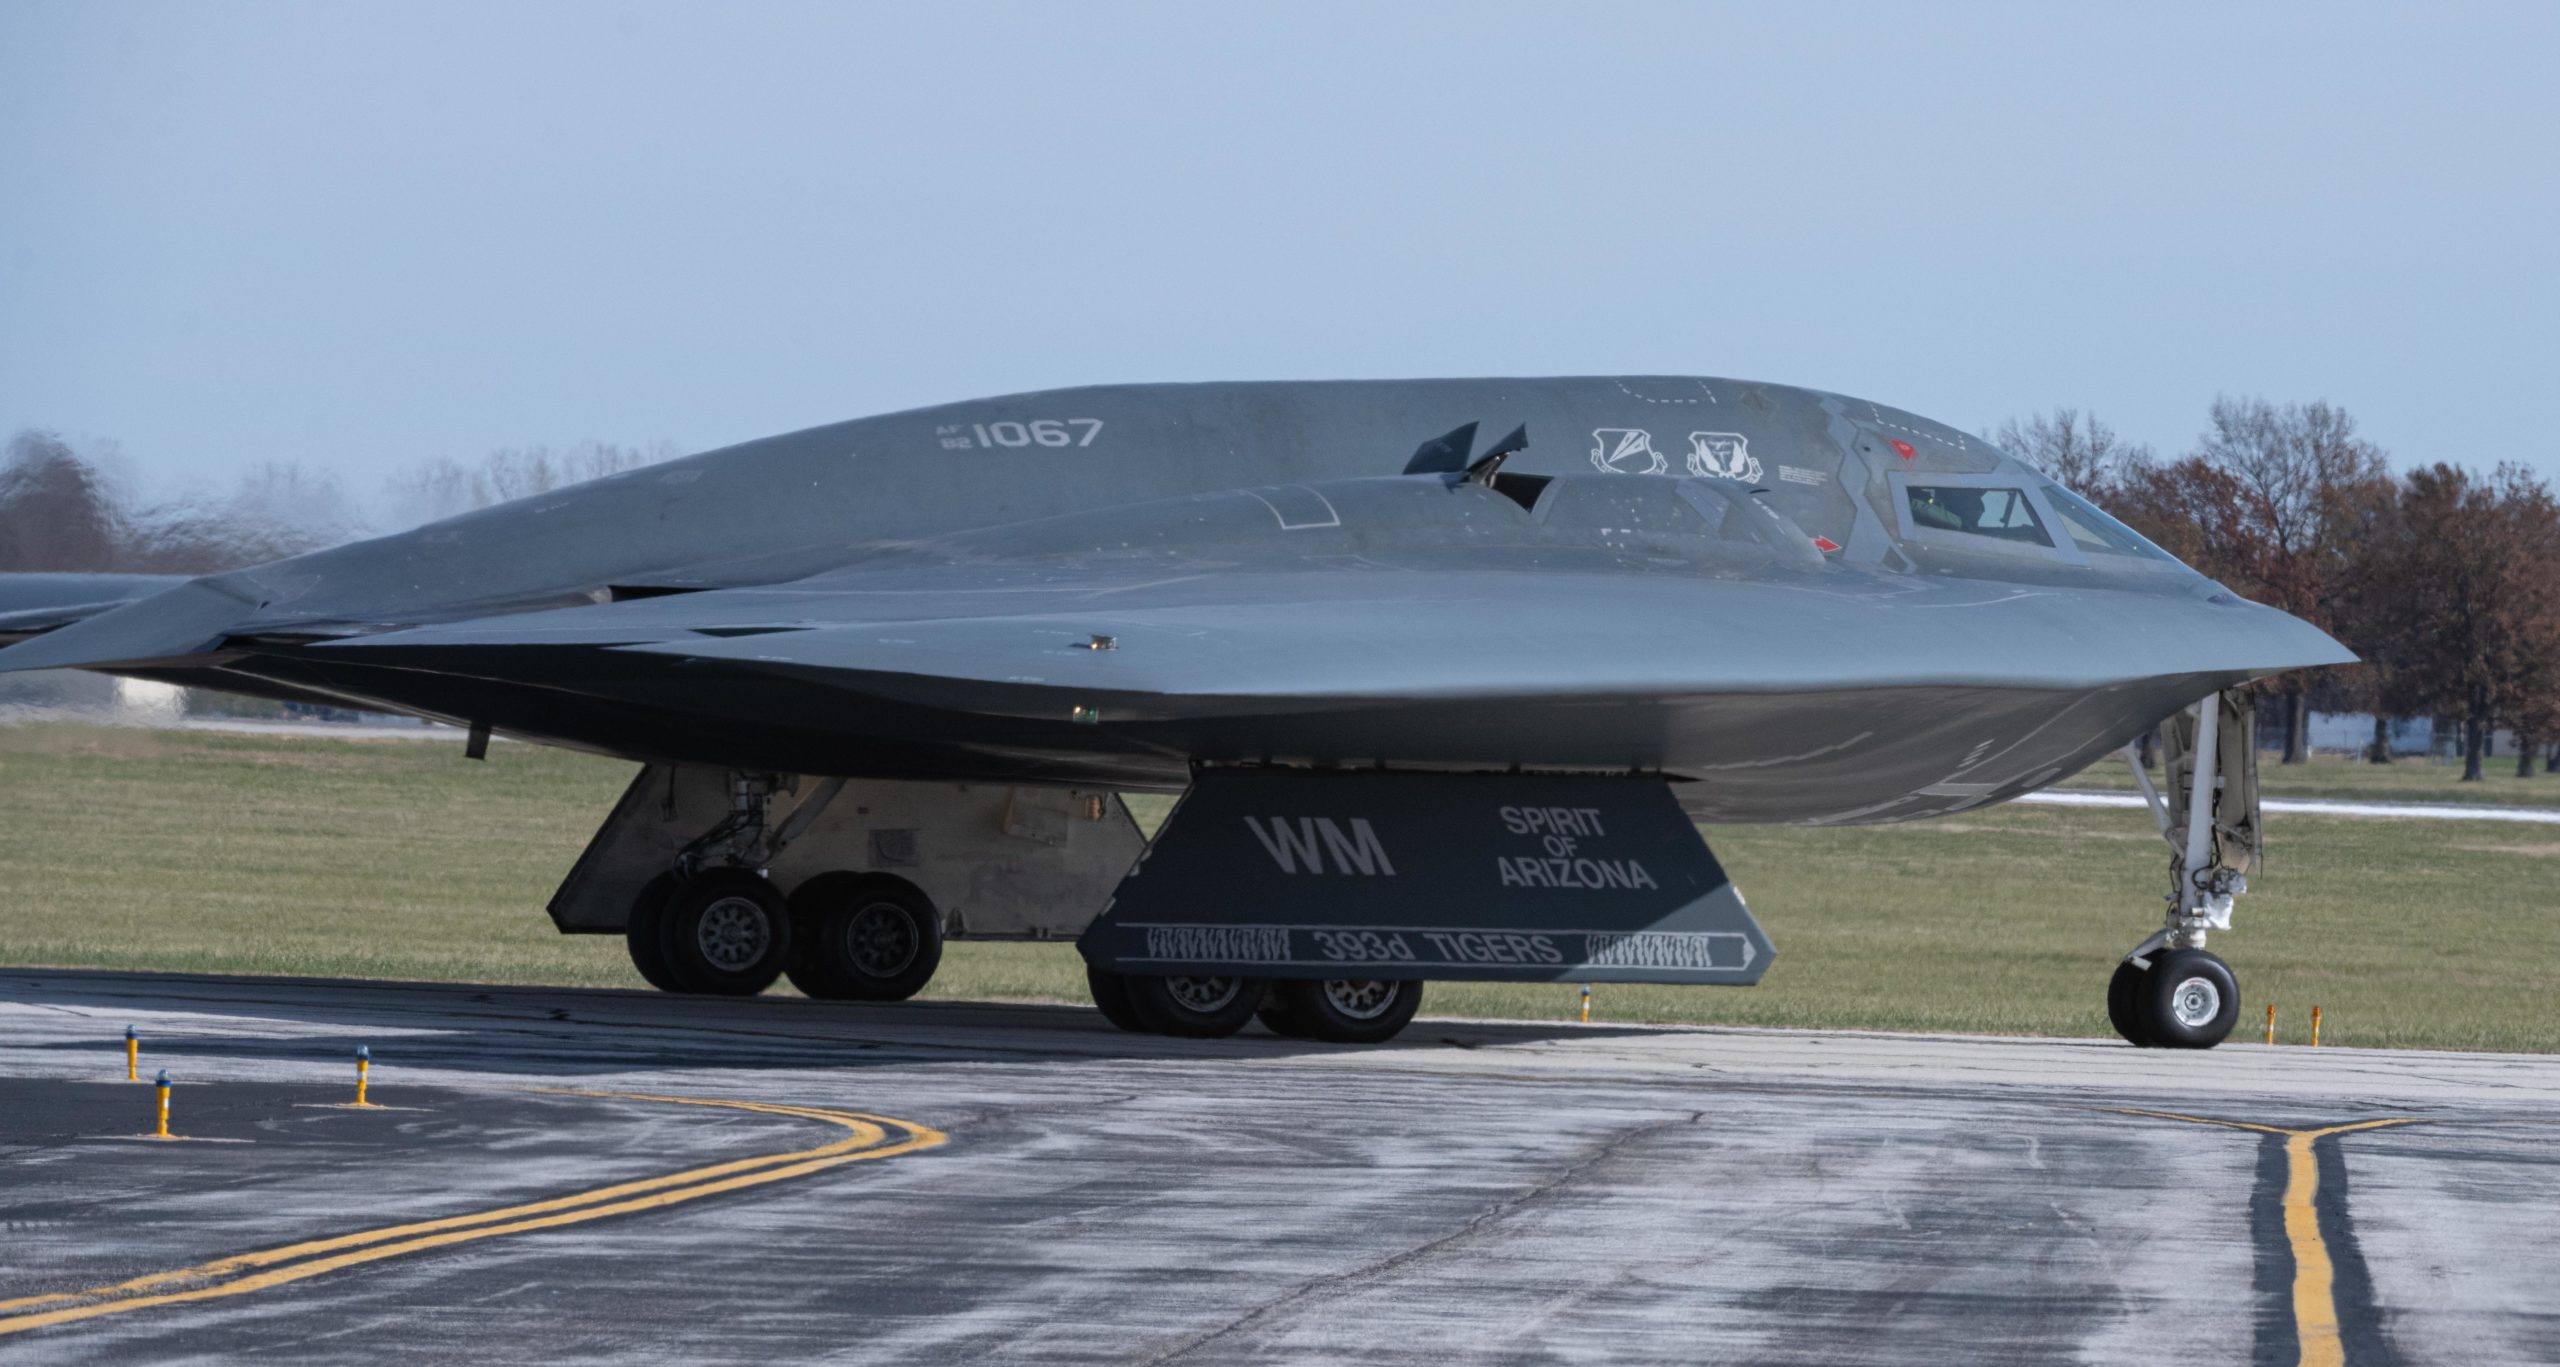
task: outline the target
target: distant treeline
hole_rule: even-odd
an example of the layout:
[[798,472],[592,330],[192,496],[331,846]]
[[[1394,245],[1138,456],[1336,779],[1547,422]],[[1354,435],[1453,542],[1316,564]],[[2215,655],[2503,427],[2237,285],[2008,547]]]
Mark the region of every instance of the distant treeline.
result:
[[2505,463],[2486,473],[2438,462],[2391,474],[2383,450],[2358,435],[2351,415],[2328,403],[2274,405],[2262,399],[2221,397],[2210,408],[2208,429],[2187,454],[2172,459],[2119,441],[2103,421],[2069,408],[2004,423],[1993,436],[2000,445],[2089,497],[2184,561],[2246,597],[2283,609],[2325,628],[2363,658],[2363,665],[2288,674],[2266,681],[2288,763],[2305,757],[2308,714],[2313,710],[2366,712],[2375,716],[2373,759],[2388,760],[2387,719],[2430,716],[2460,728],[2466,779],[2478,779],[2490,732],[2502,726],[2516,735],[2520,776],[2531,775],[2540,746],[2560,740],[2560,508],[2549,487],[2524,467]]
[[122,471],[123,459],[111,443],[77,447],[52,431],[17,432],[0,455],[0,572],[65,571],[202,574],[262,563],[662,461],[678,453],[666,443],[642,449],[588,441],[565,449],[538,447],[500,449],[471,464],[441,457],[404,470],[386,481],[375,511],[367,511],[334,475],[292,463],[265,463],[244,474],[227,490],[196,490],[164,498],[147,495]]

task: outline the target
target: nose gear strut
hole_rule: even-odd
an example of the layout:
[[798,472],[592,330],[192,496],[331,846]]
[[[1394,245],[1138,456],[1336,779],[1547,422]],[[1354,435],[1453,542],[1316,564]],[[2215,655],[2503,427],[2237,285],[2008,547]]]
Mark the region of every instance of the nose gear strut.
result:
[[2192,712],[2176,715],[2165,728],[2164,767],[2170,790],[2167,798],[2154,786],[2133,745],[2122,751],[2160,831],[2171,847],[2170,884],[2163,927],[2124,956],[2108,991],[2110,1021],[2127,1041],[2143,1046],[2205,1048],[2220,1043],[2237,1023],[2239,1008],[2236,980],[2225,963],[2205,950],[2208,930],[2230,930],[2235,898],[2248,890],[2248,875],[2258,868],[2262,844],[2255,767],[2255,710],[2246,696],[2228,691],[2200,701]]

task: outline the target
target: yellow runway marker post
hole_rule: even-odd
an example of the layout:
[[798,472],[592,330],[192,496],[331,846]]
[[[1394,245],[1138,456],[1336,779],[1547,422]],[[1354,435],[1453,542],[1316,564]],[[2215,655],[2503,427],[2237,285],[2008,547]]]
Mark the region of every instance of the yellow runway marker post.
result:
[[370,1060],[369,1055],[369,1046],[360,1046],[356,1052],[357,1080],[356,1097],[353,1106],[363,1108],[369,1108],[373,1105],[367,1099]]
[[2275,1042],[2275,1031],[2276,1009],[2273,1004],[2268,1004],[2265,1010],[2265,1043],[2271,1047]]
[[2322,1012],[2320,1005],[2315,1004],[2311,1010],[2311,1036],[2310,1041],[2311,1047],[2319,1047],[2321,1040]]
[[556,1094],[739,1110],[825,1122],[850,1131],[846,1138],[812,1148],[766,1154],[517,1205],[293,1243],[78,1291],[0,1301],[0,1336],[156,1306],[197,1302],[258,1291],[346,1268],[464,1242],[543,1230],[666,1207],[706,1197],[813,1174],[851,1163],[882,1159],[940,1146],[949,1136],[929,1127],[891,1117],[813,1107],[701,1098],[565,1091]]
[[158,1073],[155,1083],[157,1098],[157,1121],[154,1139],[173,1139],[170,1129],[170,1100],[172,1085],[168,1072],[164,1069]]
[[135,1027],[129,1024],[124,1034],[125,1053],[128,1081],[138,1081],[138,1037]]
[[2251,1131],[2284,1138],[2288,1173],[2281,1205],[2285,1235],[2293,1257],[2294,1275],[2291,1297],[2301,1367],[2344,1367],[2344,1353],[2334,1292],[2335,1270],[2319,1228],[2315,1201],[2319,1187],[2315,1143],[2324,1138],[2358,1131],[2422,1123],[2417,1117],[2397,1117],[2300,1130],[2253,1123],[2135,1109],[2118,1109],[2114,1113]]
[[1580,1023],[1586,1025],[1590,1023],[1590,1017],[1592,993],[1590,986],[1583,985],[1580,992]]

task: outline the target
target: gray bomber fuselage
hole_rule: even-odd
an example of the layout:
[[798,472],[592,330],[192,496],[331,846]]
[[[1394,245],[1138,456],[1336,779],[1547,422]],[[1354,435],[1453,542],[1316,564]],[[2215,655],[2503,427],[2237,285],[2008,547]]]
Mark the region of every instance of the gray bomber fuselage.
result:
[[[806,773],[1181,788],[1194,763],[1266,760],[1348,766],[1664,771],[1696,815],[1738,821],[1882,821],[1956,811],[2049,784],[2207,693],[2256,676],[2352,658],[2306,623],[2233,597],[1981,440],[1906,412],[1824,393],[1723,379],[1633,378],[1113,386],[1017,395],[868,418],[746,444],[149,596],[0,652],[0,669],[67,665],[405,710],[635,758]],[[1470,422],[1489,435],[1524,425],[1533,443],[1488,477],[1397,473],[1418,444]]]

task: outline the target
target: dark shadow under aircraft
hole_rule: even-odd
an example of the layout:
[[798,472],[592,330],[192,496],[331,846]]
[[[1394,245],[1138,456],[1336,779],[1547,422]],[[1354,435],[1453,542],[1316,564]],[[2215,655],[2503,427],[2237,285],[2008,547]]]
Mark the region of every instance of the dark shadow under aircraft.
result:
[[[1694,823],[1874,824],[1960,812],[2036,790],[2168,723],[2170,778],[2151,805],[2173,851],[2169,917],[2116,971],[2110,1015],[2135,1043],[2204,1047],[2229,1033],[2239,1006],[2229,969],[2202,948],[2255,864],[2258,820],[2246,712],[2226,692],[2266,674],[2353,658],[2319,630],[2204,579],[2073,493],[1977,438],[1903,411],[1821,392],[1714,378],[1622,378],[1110,386],[1009,396],[858,420],[720,450],[336,549],[191,581],[95,576],[0,576],[0,671],[73,667],[262,696],[415,713],[494,733],[640,760],[643,770],[551,903],[564,932],[624,934],[640,973],[669,990],[755,993],[785,974],[812,996],[900,998],[923,986],[947,937],[1078,938],[1099,1005],[1129,1028],[1220,1035],[1252,1019],[1314,1039],[1383,1040],[1412,1016],[1423,980],[1756,982],[1773,953]],[[1140,838],[1119,793],[1185,794],[1154,841]]]

